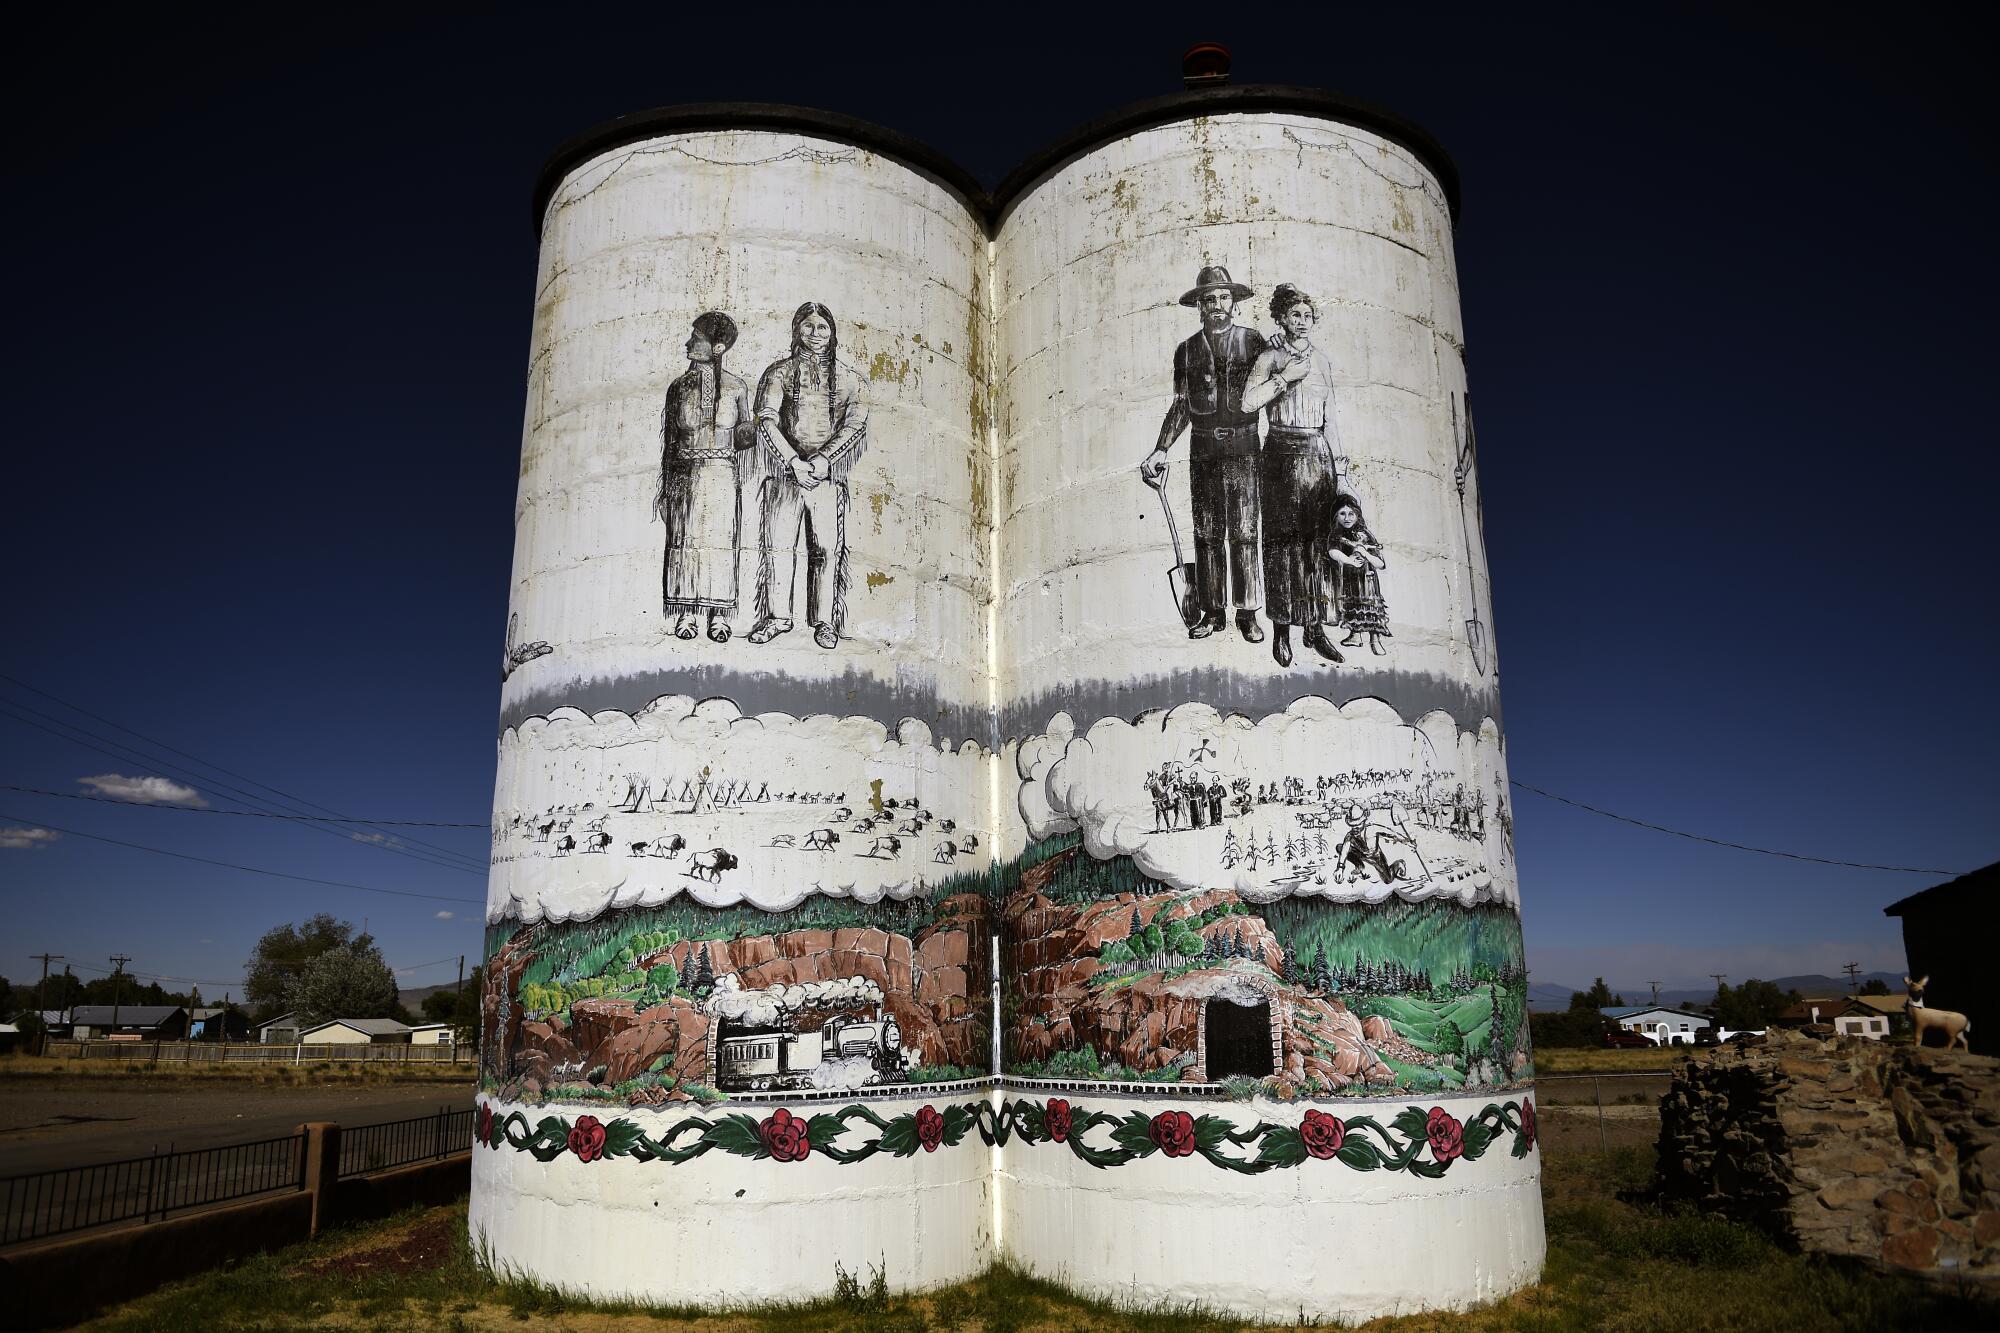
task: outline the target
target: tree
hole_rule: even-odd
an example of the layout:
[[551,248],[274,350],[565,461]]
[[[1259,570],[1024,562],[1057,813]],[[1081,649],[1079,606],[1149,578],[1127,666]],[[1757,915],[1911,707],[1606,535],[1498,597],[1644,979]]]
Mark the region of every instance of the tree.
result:
[[394,973],[371,942],[364,946],[342,945],[322,951],[300,965],[285,995],[285,1007],[297,1013],[303,1026],[336,1019],[393,1017],[400,1006]]
[[1858,990],[1858,995],[1869,996],[1886,996],[1892,993],[1888,985],[1878,978],[1871,978],[1861,984]]
[[286,924],[267,931],[260,939],[245,967],[245,1003],[265,1019],[292,1007],[289,997],[294,981],[308,962],[337,947],[374,952],[372,936],[357,933],[353,924],[322,912],[300,925]]
[[1570,1010],[1599,1010],[1603,1008],[1624,1005],[1623,997],[1614,995],[1600,975],[1589,990],[1572,994],[1569,1004]]
[[1796,992],[1781,992],[1774,983],[1751,978],[1736,988],[1719,987],[1714,1008],[1715,1021],[1722,1027],[1736,1030],[1769,1028],[1789,1005],[1799,1003],[1802,997]]

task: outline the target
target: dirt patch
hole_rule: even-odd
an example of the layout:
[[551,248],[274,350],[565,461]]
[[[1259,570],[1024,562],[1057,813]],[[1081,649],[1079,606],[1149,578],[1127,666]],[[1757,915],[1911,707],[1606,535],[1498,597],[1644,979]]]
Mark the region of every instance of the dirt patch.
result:
[[393,1236],[369,1236],[366,1246],[303,1265],[299,1271],[318,1277],[334,1276],[355,1278],[388,1274],[399,1275],[430,1271],[443,1267],[464,1241],[464,1220],[458,1213],[449,1210],[431,1215]]

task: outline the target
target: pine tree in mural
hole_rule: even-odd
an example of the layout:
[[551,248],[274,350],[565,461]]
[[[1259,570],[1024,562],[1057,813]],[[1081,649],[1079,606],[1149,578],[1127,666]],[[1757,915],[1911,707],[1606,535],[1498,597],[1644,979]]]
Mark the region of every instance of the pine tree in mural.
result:
[[715,978],[707,944],[697,946],[692,958],[688,980],[688,990],[695,995],[703,998],[714,989]]
[[1337,989],[1326,955],[1323,951],[1316,951],[1311,967],[1313,988],[1323,994],[1329,994]]
[[1242,857],[1242,851],[1237,841],[1234,830],[1230,830],[1226,833],[1221,855],[1221,863],[1224,868],[1233,869],[1236,864]]
[[1136,940],[1144,934],[1145,924],[1136,906],[1132,912],[1128,928],[1128,937]]

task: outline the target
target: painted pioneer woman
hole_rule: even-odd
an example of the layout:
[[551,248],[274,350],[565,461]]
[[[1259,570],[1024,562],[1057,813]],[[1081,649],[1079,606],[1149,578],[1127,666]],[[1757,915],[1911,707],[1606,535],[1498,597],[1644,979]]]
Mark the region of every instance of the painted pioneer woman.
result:
[[689,367],[668,389],[663,410],[661,478],[654,509],[666,527],[662,604],[677,639],[694,640],[705,615],[707,637],[717,644],[730,638],[729,619],[738,606],[737,557],[743,527],[737,467],[755,443],[747,383],[723,369],[723,354],[737,341],[737,325],[725,314],[710,311],[695,318],[686,346]]
[[1327,637],[1326,627],[1335,620],[1333,593],[1334,563],[1327,555],[1326,536],[1332,517],[1331,503],[1345,477],[1347,460],[1339,450],[1333,408],[1332,366],[1326,354],[1309,341],[1318,314],[1311,298],[1291,284],[1280,284],[1273,292],[1269,311],[1282,330],[1256,359],[1246,380],[1241,405],[1246,413],[1266,412],[1266,432],[1259,457],[1257,492],[1261,509],[1262,564],[1266,613],[1273,624],[1273,657],[1283,667],[1292,662],[1291,628],[1303,626],[1303,642],[1329,662],[1342,662],[1343,656]]

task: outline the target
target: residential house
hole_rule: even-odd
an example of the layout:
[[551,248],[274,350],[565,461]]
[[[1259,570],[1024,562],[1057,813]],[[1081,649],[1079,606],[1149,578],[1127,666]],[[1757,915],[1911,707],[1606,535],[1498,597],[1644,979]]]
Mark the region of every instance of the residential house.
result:
[[443,1045],[448,1046],[454,1044],[454,1026],[446,1023],[426,1023],[409,1028],[410,1043],[417,1045]]
[[296,1012],[289,1011],[268,1019],[254,1027],[255,1040],[261,1044],[275,1044],[288,1045],[298,1043],[300,1023]]
[[[1973,1053],[2000,1056],[2000,1010],[1993,988],[1983,984],[1990,974],[1989,946],[2000,923],[2000,861],[1897,901],[1884,909],[1886,915],[1900,918],[1910,977],[1928,980],[1923,1002],[1928,1007],[1961,1012],[1972,1021],[1966,1035]],[[1932,1045],[1943,1040],[1933,1035]]]
[[105,1005],[78,1005],[72,1011],[73,1035],[80,1040],[144,1041],[161,1040],[181,1040],[187,1035],[188,1011],[180,1006]]
[[197,1006],[191,1012],[189,1035],[192,1040],[216,1042],[234,1042],[247,1040],[250,1030],[247,1018],[235,1005],[223,1006]]
[[298,1036],[299,1042],[306,1045],[327,1044],[410,1044],[411,1029],[397,1020],[384,1018],[359,1019],[351,1018],[333,1020],[303,1029]]
[[1662,1006],[1614,1006],[1600,1009],[1600,1013],[1623,1029],[1647,1036],[1659,1045],[1692,1044],[1695,1032],[1704,1027],[1712,1026],[1714,1021],[1709,1015],[1692,1011]]
[[1890,1015],[1867,1001],[1884,997],[1857,997],[1852,995],[1809,999],[1788,1007],[1780,1014],[1779,1025],[1791,1027],[1811,1025],[1831,1026],[1840,1035],[1882,1040],[1891,1033]]

